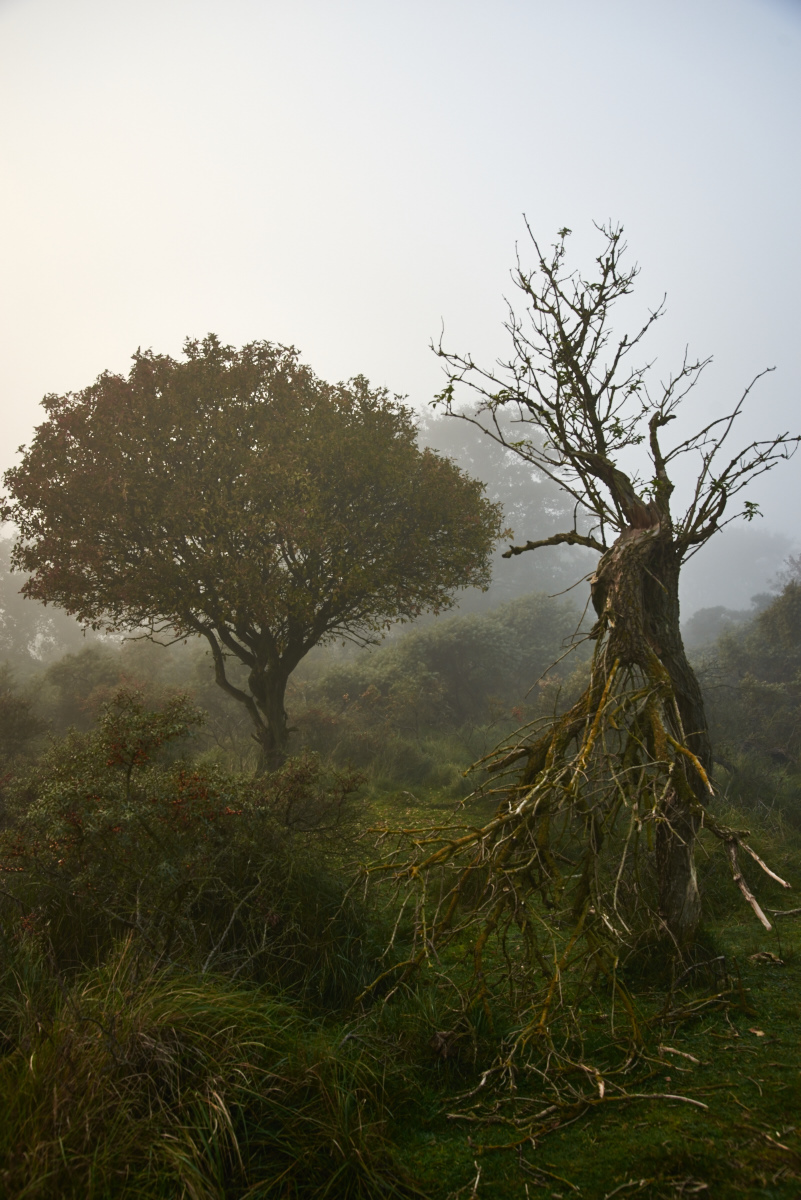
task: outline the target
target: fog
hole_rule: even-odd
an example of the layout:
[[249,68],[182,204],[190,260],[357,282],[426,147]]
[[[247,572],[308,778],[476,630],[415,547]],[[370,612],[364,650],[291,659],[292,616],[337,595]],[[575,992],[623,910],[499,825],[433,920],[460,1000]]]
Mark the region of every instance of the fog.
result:
[[[667,295],[669,305],[648,352],[665,376],[685,351],[716,359],[688,414],[693,425],[725,410],[758,371],[775,365],[743,419],[742,440],[800,427],[797,398],[801,359],[794,294],[801,256],[798,222],[801,5],[779,0],[565,1],[393,0],[389,3],[231,0],[225,6],[200,1],[0,0],[0,142],[3,154],[0,409],[3,468],[40,419],[41,395],[85,387],[103,370],[124,371],[138,345],[177,355],[184,338],[213,330],[232,344],[261,337],[296,345],[320,376],[337,380],[362,372],[425,412],[442,379],[429,345],[444,325],[449,344],[489,360],[504,350],[504,298],[524,213],[546,245],[561,225],[573,227],[572,254],[589,266],[595,251],[591,221],[620,220],[642,272],[631,306],[631,322]],[[797,541],[801,456],[754,485],[764,517],[720,536],[688,566],[683,599],[686,612],[716,604],[740,610],[765,588]],[[499,563],[496,598],[534,587],[566,586],[571,565],[553,555],[541,565]]]

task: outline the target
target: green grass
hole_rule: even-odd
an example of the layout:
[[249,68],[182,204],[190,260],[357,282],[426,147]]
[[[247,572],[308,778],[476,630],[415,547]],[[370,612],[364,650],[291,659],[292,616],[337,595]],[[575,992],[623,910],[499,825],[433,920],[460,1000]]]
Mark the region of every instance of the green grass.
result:
[[[794,1198],[801,1192],[801,916],[776,921],[773,934],[765,932],[742,902],[720,862],[704,868],[709,904],[717,918],[706,931],[710,959],[723,955],[723,961],[685,981],[682,999],[692,1006],[720,989],[725,971],[729,993],[724,1002],[704,1008],[690,1019],[654,1025],[645,1045],[645,1059],[633,1067],[628,1090],[644,1093],[675,1093],[706,1108],[679,1100],[618,1098],[613,1087],[565,1127],[528,1142],[506,1125],[455,1120],[447,1114],[468,1110],[477,1100],[463,1101],[496,1051],[485,1030],[463,1032],[464,1053],[444,1061],[432,1047],[432,1032],[453,1027],[453,1007],[438,1005],[432,987],[421,987],[386,1012],[384,1020],[405,1053],[419,1088],[413,1118],[391,1128],[401,1163],[431,1200],[524,1200],[528,1197],[686,1196]],[[450,806],[442,794],[415,797],[407,792],[380,798],[384,818],[396,827],[419,825],[423,809],[436,814]],[[760,841],[773,865],[794,880],[798,874],[798,839],[783,839],[764,829]],[[652,1019],[664,1003],[664,985],[639,978],[640,1006]],[[768,908],[796,907],[782,890],[763,878],[752,880]],[[591,1051],[593,1025],[603,1032],[604,997],[596,994],[582,1012]],[[457,981],[461,970],[456,952],[442,956],[446,976]],[[519,1145],[502,1151],[489,1147],[518,1141]],[[602,1055],[602,1034],[594,1047]]]
[[194,1200],[219,1200],[223,1197],[344,1197],[355,1200],[411,1195],[388,1143],[384,1082],[374,1060],[354,1039],[345,1044],[293,1006],[255,989],[235,989],[218,980],[202,980],[143,970],[129,941],[102,967],[54,990],[44,962],[20,961],[5,973],[3,1024],[7,1040],[0,1066],[0,1181],[3,1195],[23,1198],[190,1197]]
[[664,1197],[699,1195],[719,1197],[759,1196],[796,1199],[801,1193],[801,1026],[801,924],[790,930],[791,917],[781,938],[785,965],[750,960],[752,954],[777,951],[776,939],[745,922],[715,931],[733,972],[737,963],[743,991],[736,987],[731,1006],[663,1031],[663,1044],[678,1052],[653,1056],[652,1077],[632,1090],[678,1094],[708,1106],[704,1109],[679,1101],[606,1099],[591,1106],[568,1127],[510,1150],[485,1150],[486,1145],[515,1141],[515,1134],[501,1126],[474,1127],[447,1118],[446,1111],[460,1108],[456,1098],[429,1086],[419,1112],[422,1119],[400,1136],[400,1159],[432,1200],[461,1196],[512,1198],[575,1196],[602,1198],[610,1195]]
[[[300,986],[275,967],[259,979],[230,981],[223,960],[203,976],[192,958],[157,967],[133,937],[118,945],[100,964],[60,970],[48,950],[47,928],[7,925],[0,979],[0,1196],[28,1200],[172,1200],[312,1200],[373,1200],[417,1196],[438,1200],[525,1200],[536,1197],[799,1197],[801,1187],[801,918],[789,917],[767,935],[738,897],[715,861],[703,872],[715,921],[708,933],[709,957],[723,960],[683,982],[681,997],[691,1015],[659,1023],[665,983],[653,969],[629,980],[648,1031],[640,1054],[624,1077],[610,1075],[602,1098],[591,1079],[584,1103],[532,1137],[503,1119],[467,1121],[448,1114],[517,1119],[550,1103],[535,1075],[520,1071],[516,1098],[502,1088],[467,1098],[520,1020],[498,989],[492,999],[494,1028],[469,997],[469,968],[455,944],[392,996],[358,1012],[347,1006],[363,981],[364,953],[351,954],[331,912],[321,924],[287,923],[288,954],[297,939],[298,963],[310,954],[309,979],[328,978],[336,956],[336,986]],[[442,787],[422,795],[405,790],[375,792],[371,818],[409,828],[447,817],[453,801]],[[600,987],[581,1002],[587,1059],[608,1070],[621,1047],[609,1044],[608,997]],[[375,946],[391,927],[369,899],[353,928],[355,940]],[[796,879],[799,855],[793,838],[776,835],[769,847],[771,864]],[[298,896],[315,894],[321,874],[304,848],[297,861]],[[760,896],[768,908],[794,907],[777,886],[759,883]],[[704,1006],[704,997],[725,987],[725,1000]],[[623,1097],[620,1083],[640,1097]]]
[[431,1200],[620,1195],[796,1198],[801,1192],[801,1087],[799,1041],[801,1006],[801,924],[791,917],[781,934],[783,965],[750,957],[777,950],[777,939],[746,922],[714,931],[736,980],[730,1004],[661,1032],[662,1044],[670,1047],[632,1078],[637,1092],[673,1092],[708,1105],[703,1109],[678,1101],[604,1098],[563,1129],[506,1151],[484,1147],[516,1140],[510,1128],[451,1120],[446,1114],[466,1108],[462,1099],[492,1048],[485,1031],[475,1067],[468,1053],[455,1063],[442,1058],[430,1041],[442,1012],[424,985],[387,1006],[382,1017],[348,1025],[311,1021],[299,1008],[258,991],[164,975],[141,975],[129,946],[103,969],[90,972],[55,994],[44,964],[18,964],[16,1008],[6,992],[3,1027],[16,1043],[0,1060],[0,1190],[9,1197],[228,1198],[263,1197],[380,1197],[422,1195]]

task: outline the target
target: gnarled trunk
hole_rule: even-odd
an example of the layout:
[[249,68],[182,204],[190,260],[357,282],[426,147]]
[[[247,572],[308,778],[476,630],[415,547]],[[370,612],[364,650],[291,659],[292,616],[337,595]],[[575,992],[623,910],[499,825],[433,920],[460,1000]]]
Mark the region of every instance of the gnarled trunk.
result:
[[[607,659],[653,680],[665,677],[674,703],[667,706],[672,736],[694,754],[708,776],[711,765],[711,748],[700,687],[685,653],[680,631],[678,587],[681,558],[671,536],[656,523],[643,528],[627,527],[599,563],[592,581],[592,600],[598,616],[597,636],[607,639]],[[695,802],[703,804],[706,798],[704,782],[698,771],[689,769],[681,776],[680,785],[667,790],[656,833],[656,859],[660,918],[679,947],[691,942],[700,924],[701,906],[693,853],[699,824]]]
[[287,757],[289,740],[288,715],[284,706],[288,674],[281,671],[259,671],[254,668],[249,675],[248,685],[255,702],[255,711],[251,710],[255,728],[253,736],[260,748],[260,759],[257,769],[259,774],[276,770],[283,764]]

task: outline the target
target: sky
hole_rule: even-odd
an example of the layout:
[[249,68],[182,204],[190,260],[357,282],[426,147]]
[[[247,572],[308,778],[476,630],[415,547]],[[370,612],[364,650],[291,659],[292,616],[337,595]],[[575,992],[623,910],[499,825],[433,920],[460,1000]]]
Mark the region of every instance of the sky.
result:
[[[598,243],[592,222],[620,221],[641,273],[626,321],[633,323],[667,293],[667,311],[647,351],[665,376],[684,351],[715,358],[689,413],[706,419],[731,405],[756,372],[773,365],[743,420],[742,441],[784,430],[801,432],[801,352],[796,301],[801,270],[801,0],[362,0],[0,0],[0,467],[9,466],[39,420],[42,395],[80,389],[105,370],[125,372],[137,346],[178,355],[184,338],[214,331],[234,345],[259,337],[296,346],[318,374],[333,381],[362,373],[424,410],[441,385],[441,368],[429,347],[444,326],[446,344],[488,361],[505,350],[502,322],[517,242],[525,260],[524,215],[546,246],[562,225],[574,229],[570,251],[577,265],[590,266]],[[772,544],[798,547],[801,454],[754,488]],[[701,597],[705,603],[730,603],[724,572],[713,572]]]

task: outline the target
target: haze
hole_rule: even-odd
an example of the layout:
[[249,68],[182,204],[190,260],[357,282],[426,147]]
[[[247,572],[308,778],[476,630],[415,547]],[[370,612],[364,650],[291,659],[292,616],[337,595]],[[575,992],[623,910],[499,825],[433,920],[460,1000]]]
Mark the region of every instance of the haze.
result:
[[[515,244],[524,235],[522,212],[546,245],[561,225],[574,229],[573,255],[588,265],[594,251],[592,220],[620,220],[642,270],[635,307],[643,312],[668,294],[668,312],[650,345],[666,373],[684,349],[716,360],[694,402],[693,418],[722,411],[761,368],[776,365],[743,422],[742,439],[801,428],[798,399],[801,358],[796,301],[801,254],[798,224],[801,5],[777,0],[625,0],[372,2],[127,0],[7,0],[0,4],[0,135],[3,155],[0,398],[3,468],[39,420],[41,395],[85,387],[102,369],[124,371],[136,346],[177,354],[184,338],[213,330],[233,344],[260,337],[295,345],[320,376],[338,380],[361,372],[424,409],[441,384],[440,367],[428,347],[444,323],[449,344],[489,358],[505,350],[501,325]],[[753,528],[705,576],[701,554],[688,577],[692,604],[743,605],[797,541],[801,456],[758,485],[765,547],[757,553]]]

